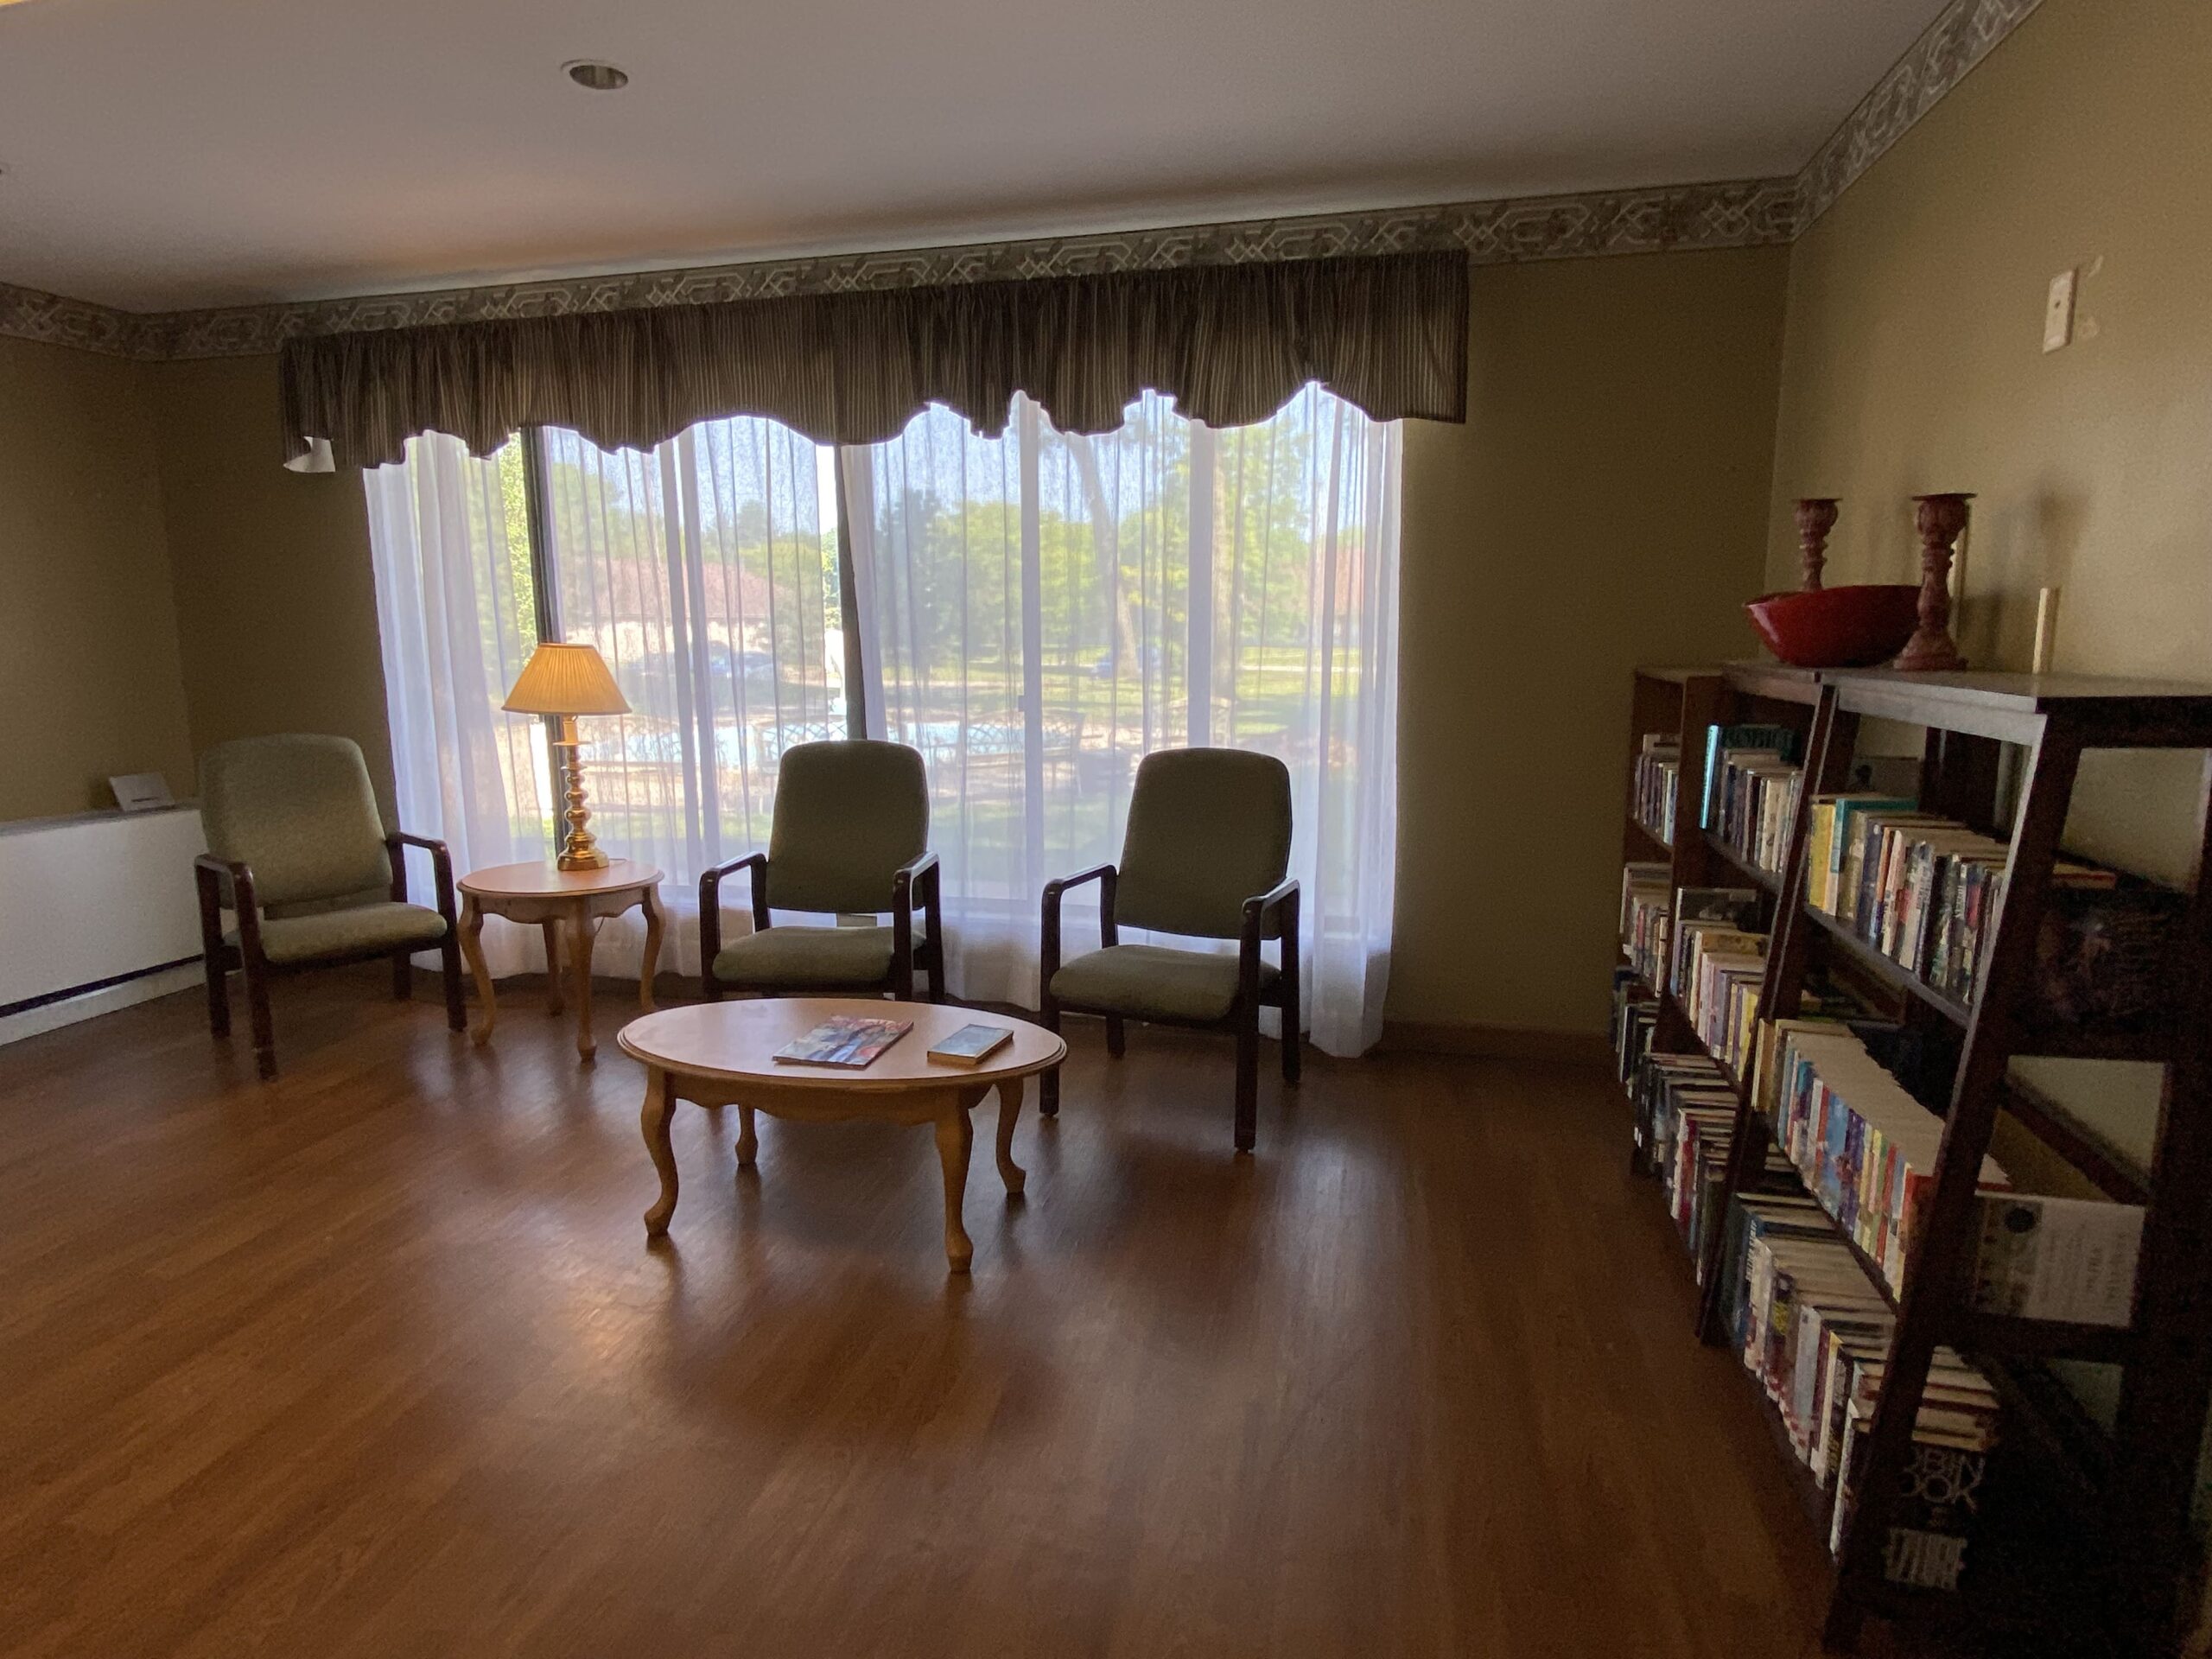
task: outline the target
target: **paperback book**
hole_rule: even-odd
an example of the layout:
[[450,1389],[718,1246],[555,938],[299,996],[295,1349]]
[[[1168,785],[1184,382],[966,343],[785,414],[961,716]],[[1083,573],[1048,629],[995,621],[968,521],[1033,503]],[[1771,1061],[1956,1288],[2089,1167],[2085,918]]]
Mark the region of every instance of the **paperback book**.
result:
[[977,1066],[988,1056],[1011,1040],[1014,1033],[1010,1027],[971,1022],[938,1039],[927,1051],[928,1058],[942,1063],[967,1067]]

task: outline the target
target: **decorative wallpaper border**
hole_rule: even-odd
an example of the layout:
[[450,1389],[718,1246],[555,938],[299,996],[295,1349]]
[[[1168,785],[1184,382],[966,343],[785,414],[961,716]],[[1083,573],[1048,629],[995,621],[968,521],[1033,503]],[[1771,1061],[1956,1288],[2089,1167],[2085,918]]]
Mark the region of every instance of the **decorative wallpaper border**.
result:
[[2036,9],[2041,0],[1953,0],[1821,147],[1797,176],[1798,232],[1808,227],[1857,180]]
[[2037,5],[2040,0],[1954,0],[1827,141],[1797,176],[1399,208],[896,251],[763,261],[295,303],[137,314],[0,283],[0,334],[146,359],[260,355],[296,337],[429,324],[722,302],[752,297],[1360,254],[1459,245],[1477,264],[1787,244],[1805,229]]
[[138,315],[0,284],[0,332],[123,355],[162,359],[264,354],[299,336],[442,323],[722,302],[768,296],[1462,246],[1477,264],[1788,243],[1795,231],[1794,188],[1789,180],[1764,180],[1392,209],[884,252],[764,261],[296,303]]
[[160,340],[169,314],[131,313],[40,290],[0,283],[0,336],[63,345],[111,355],[156,359],[167,354],[160,347]]

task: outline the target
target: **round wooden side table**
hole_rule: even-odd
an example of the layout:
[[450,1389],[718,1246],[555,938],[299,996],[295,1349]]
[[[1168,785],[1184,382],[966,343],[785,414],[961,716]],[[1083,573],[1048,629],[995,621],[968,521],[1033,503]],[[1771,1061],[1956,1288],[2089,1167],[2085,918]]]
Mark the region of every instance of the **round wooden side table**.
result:
[[[678,1196],[678,1178],[669,1137],[670,1119],[679,1098],[704,1106],[740,1105],[742,1131],[735,1147],[741,1167],[752,1167],[757,1150],[754,1112],[798,1121],[872,1120],[906,1125],[933,1124],[944,1181],[945,1249],[952,1271],[968,1271],[973,1249],[961,1218],[973,1135],[970,1110],[995,1090],[998,1096],[996,1161],[1007,1193],[1021,1193],[1026,1176],[1011,1154],[1026,1077],[1059,1064],[1067,1051],[1058,1036],[1024,1020],[952,1007],[874,1000],[805,997],[692,1005],[659,1012],[631,1022],[618,1035],[620,1048],[649,1069],[640,1128],[661,1182],[660,1196],[645,1215],[648,1241],[665,1236]],[[912,1028],[864,1069],[854,1070],[778,1063],[775,1052],[837,1014],[912,1021]],[[931,1060],[926,1052],[944,1037],[969,1023],[1007,1027],[1013,1038],[974,1067]]]
[[577,1021],[576,1045],[581,1059],[589,1063],[596,1056],[591,1020],[591,964],[597,922],[639,906],[645,918],[646,931],[639,981],[639,1006],[649,1014],[653,1009],[652,986],[663,932],[663,916],[657,895],[662,872],[652,866],[617,858],[602,869],[562,871],[550,862],[518,863],[472,871],[457,884],[463,897],[460,944],[476,982],[481,1013],[471,1035],[478,1045],[488,1041],[496,1023],[495,993],[480,944],[486,913],[542,926],[545,944],[550,1011],[557,1016],[563,1010],[560,939],[565,931]]

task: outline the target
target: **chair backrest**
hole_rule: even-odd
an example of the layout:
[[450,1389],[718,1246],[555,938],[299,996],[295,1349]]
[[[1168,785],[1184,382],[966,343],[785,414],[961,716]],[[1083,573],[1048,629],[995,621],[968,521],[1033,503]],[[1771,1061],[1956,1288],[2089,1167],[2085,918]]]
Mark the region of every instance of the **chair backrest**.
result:
[[920,753],[905,745],[866,739],[808,742],[785,751],[780,763],[769,848],[768,900],[776,908],[811,912],[880,912],[890,908],[895,871],[927,849],[929,805],[925,771]]
[[1153,752],[1141,760],[1133,785],[1115,908],[1116,920],[1122,925],[1188,936],[1236,938],[1243,929],[1243,903],[1273,888],[1287,873],[1292,842],[1292,801],[1288,771],[1279,759],[1261,753],[1222,748],[1192,748]]
[[257,901],[264,906],[359,894],[389,884],[390,867],[380,817],[362,753],[353,741],[336,736],[289,734],[229,741],[204,753],[199,770],[201,814],[210,852],[251,868]]

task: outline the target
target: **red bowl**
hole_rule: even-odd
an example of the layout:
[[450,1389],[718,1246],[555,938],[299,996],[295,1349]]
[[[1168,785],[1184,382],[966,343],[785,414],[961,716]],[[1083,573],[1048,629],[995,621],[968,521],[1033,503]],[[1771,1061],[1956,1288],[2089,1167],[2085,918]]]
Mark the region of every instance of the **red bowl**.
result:
[[1919,588],[1907,585],[1860,585],[1769,594],[1745,605],[1747,613],[1764,642],[1783,663],[1802,667],[1860,667],[1880,664],[1897,655],[1915,632]]

